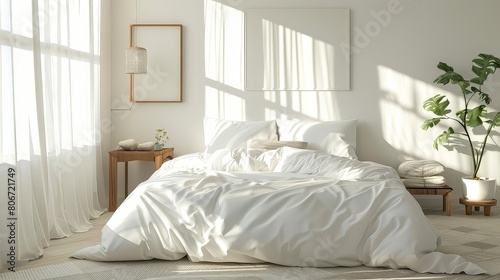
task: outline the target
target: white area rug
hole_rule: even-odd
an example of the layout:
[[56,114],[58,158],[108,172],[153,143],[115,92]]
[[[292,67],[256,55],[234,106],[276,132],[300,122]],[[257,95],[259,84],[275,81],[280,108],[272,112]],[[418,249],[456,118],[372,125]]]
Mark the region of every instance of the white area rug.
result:
[[0,279],[40,280],[44,279],[85,280],[89,279],[102,280],[118,279],[122,280],[133,279],[153,279],[157,280],[168,279],[201,279],[205,280],[234,279],[287,279],[372,279],[498,279],[498,276],[487,275],[469,276],[463,274],[455,275],[429,274],[418,274],[406,269],[395,270],[382,268],[369,268],[364,266],[351,268],[342,267],[334,268],[310,268],[286,267],[269,264],[234,264],[194,263],[184,259],[177,261],[162,261],[158,260],[131,262],[94,262],[82,260],[70,259],[60,264],[37,267],[16,272],[7,272],[0,274]]

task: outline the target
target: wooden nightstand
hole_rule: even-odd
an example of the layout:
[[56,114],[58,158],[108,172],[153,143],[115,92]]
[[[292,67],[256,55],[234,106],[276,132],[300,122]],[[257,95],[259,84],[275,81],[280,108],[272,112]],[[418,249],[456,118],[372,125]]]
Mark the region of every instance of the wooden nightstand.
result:
[[128,194],[128,162],[137,160],[142,161],[148,161],[155,162],[156,169],[160,168],[164,160],[168,159],[172,159],[174,156],[174,148],[166,148],[162,150],[139,151],[135,151],[115,150],[109,152],[109,203],[108,210],[111,212],[115,211],[117,207],[117,162],[125,162],[125,198]]
[[420,187],[406,186],[406,188],[410,194],[415,195],[442,195],[443,197],[443,211],[446,211],[447,215],[451,217],[451,192],[454,190],[446,184],[444,187]]

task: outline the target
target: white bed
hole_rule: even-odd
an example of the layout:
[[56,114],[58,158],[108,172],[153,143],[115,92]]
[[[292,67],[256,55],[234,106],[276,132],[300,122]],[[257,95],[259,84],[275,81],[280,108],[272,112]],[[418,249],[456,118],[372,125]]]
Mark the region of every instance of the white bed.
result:
[[[375,267],[408,268],[418,272],[480,274],[486,271],[456,255],[445,255],[435,251],[440,244],[439,233],[423,214],[419,205],[407,191],[393,168],[376,163],[358,161],[355,157],[355,121],[348,124],[339,122],[307,124],[295,122],[283,123],[273,132],[273,123],[230,122],[219,120],[205,120],[206,134],[215,133],[206,139],[207,149],[203,152],[184,155],[167,162],[146,181],[140,184],[119,207],[103,229],[101,243],[81,250],[71,255],[76,258],[100,261],[146,260],[153,259],[176,260],[187,256],[191,261],[258,263],[267,262],[288,266],[306,266],[325,267],[365,265]],[[245,145],[249,139],[261,139],[257,148]],[[305,150],[291,146],[306,142],[310,145]],[[266,142],[274,149],[265,149]],[[277,142],[278,131],[282,141]],[[315,130],[316,124],[322,128]]]

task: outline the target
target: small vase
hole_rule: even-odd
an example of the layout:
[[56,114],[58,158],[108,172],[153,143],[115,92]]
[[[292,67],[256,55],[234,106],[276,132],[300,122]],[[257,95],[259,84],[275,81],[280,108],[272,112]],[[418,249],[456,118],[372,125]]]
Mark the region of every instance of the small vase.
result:
[[162,150],[163,148],[163,144],[155,144],[154,149],[155,150]]
[[463,198],[474,201],[490,200],[495,198],[496,188],[496,180],[493,178],[481,177],[480,180],[474,180],[469,177],[462,177],[462,192]]

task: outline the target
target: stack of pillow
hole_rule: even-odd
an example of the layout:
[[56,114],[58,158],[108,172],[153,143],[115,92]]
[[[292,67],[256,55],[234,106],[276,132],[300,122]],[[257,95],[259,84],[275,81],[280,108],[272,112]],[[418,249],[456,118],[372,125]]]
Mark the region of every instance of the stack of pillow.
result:
[[402,181],[405,186],[418,187],[443,187],[446,185],[445,178],[440,175],[444,172],[445,168],[442,164],[434,160],[409,160],[404,162],[399,166],[398,171],[400,177]]
[[[356,133],[357,119],[330,121],[312,121],[286,120],[248,121],[234,121],[208,117],[204,118],[204,126],[205,154],[212,154],[218,150],[228,148],[232,150],[246,147],[250,145],[258,149],[262,149],[277,148],[281,146],[291,146],[298,145],[298,148],[305,148],[331,154],[336,156],[357,159],[356,150]],[[256,139],[252,144],[248,141]]]

